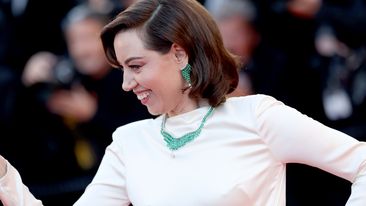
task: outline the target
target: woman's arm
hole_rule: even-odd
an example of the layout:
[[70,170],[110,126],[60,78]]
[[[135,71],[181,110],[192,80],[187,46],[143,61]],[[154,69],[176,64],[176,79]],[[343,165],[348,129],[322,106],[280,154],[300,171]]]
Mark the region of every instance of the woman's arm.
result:
[[[108,146],[98,171],[93,180],[88,186],[83,194],[74,205],[77,206],[102,205],[115,206],[128,206],[130,203],[126,190],[125,171],[125,166],[122,160],[122,152],[119,144],[115,142]],[[43,206],[42,202],[34,197],[29,190],[23,183],[20,175],[16,169],[5,159],[0,154],[0,199],[5,206]]]
[[125,177],[126,169],[125,165],[122,159],[123,155],[119,145],[115,142],[107,147],[106,152],[101,163],[97,172],[92,182],[88,186],[83,194],[79,199],[74,205],[75,206],[103,205],[114,206],[126,206],[130,205],[130,201],[127,194],[126,185],[126,181]]
[[366,184],[366,162],[364,162],[362,166],[359,168],[361,168],[356,177],[352,182],[353,182],[352,187],[352,192],[350,197],[346,204],[347,206],[366,205],[366,197],[365,193],[366,189],[365,190]]
[[352,192],[347,204],[351,206],[366,206],[366,143],[359,141],[352,137],[346,134],[326,126],[315,120],[301,113],[270,98],[265,98],[257,109],[258,131],[268,145],[275,157],[280,161],[284,163],[298,163],[313,166],[328,172],[352,182]]
[[9,162],[0,155],[0,199],[4,206],[41,206],[43,205],[41,201],[36,199],[31,193],[28,188],[24,185],[18,172]]

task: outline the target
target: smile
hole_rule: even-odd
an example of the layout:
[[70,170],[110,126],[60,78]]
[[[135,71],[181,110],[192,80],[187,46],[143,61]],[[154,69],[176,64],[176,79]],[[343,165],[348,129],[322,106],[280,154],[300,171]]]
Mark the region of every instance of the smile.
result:
[[147,92],[142,92],[138,94],[136,94],[138,99],[141,100],[145,99],[146,98],[150,95],[151,92],[145,91]]

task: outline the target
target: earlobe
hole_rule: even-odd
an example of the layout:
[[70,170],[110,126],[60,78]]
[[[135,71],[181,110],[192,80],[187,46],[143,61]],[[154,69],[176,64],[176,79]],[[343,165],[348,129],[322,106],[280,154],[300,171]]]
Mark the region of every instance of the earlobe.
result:
[[187,58],[187,54],[183,48],[177,44],[175,43],[173,43],[171,49],[174,54],[176,59],[178,63],[189,63],[187,62],[189,61],[185,62],[184,61],[189,58]]

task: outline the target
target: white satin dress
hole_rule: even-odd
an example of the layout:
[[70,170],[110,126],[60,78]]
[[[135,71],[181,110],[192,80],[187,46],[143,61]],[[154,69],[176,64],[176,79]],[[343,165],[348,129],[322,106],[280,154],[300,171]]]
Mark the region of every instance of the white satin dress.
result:
[[[75,205],[80,206],[100,205],[107,206],[126,206],[131,203],[135,206],[286,206],[286,163],[301,163],[322,169],[352,182],[352,193],[348,201],[347,206],[366,206],[366,144],[336,130],[329,128],[289,107],[269,96],[263,95],[253,95],[251,96],[230,98],[223,104],[215,109],[207,119],[200,135],[191,142],[174,152],[168,149],[160,133],[162,116],[153,119],[143,120],[120,127],[113,133],[113,142],[108,148],[96,176]],[[168,118],[165,128],[176,137],[197,129],[208,109],[208,105],[189,112]]]

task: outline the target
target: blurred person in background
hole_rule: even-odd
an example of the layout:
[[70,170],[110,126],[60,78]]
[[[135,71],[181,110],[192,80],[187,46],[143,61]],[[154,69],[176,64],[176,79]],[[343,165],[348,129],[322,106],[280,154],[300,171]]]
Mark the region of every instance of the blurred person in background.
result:
[[78,4],[86,4],[92,9],[100,13],[102,13],[111,17],[111,18],[115,16],[118,13],[125,9],[135,1],[137,0],[76,0],[80,3]]
[[[263,40],[268,46],[278,49],[285,54],[281,66],[274,75],[278,81],[264,87],[268,91],[258,90],[258,85],[262,85],[261,80],[269,73],[262,70],[253,71],[253,87],[257,91],[271,94],[290,105],[328,125],[332,126],[354,136],[360,140],[364,140],[364,118],[365,104],[363,98],[365,93],[364,84],[358,81],[364,77],[363,67],[364,57],[363,50],[365,31],[365,0],[339,0],[335,1],[319,0],[279,0],[275,1],[254,1],[259,9],[259,29]],[[320,205],[344,205],[349,192],[349,183],[329,175],[319,170],[302,165],[290,164],[288,168],[288,205],[312,205],[315,201]],[[353,93],[353,98],[349,93]]]
[[282,84],[280,78],[286,64],[286,53],[280,48],[273,47],[267,43],[266,39],[262,37],[258,27],[259,22],[262,11],[258,9],[256,4],[249,0],[231,0],[227,1],[221,0],[213,0],[211,1],[206,1],[205,6],[213,16],[219,27],[225,47],[229,49],[233,53],[241,57],[241,61],[243,65],[239,72],[240,74],[239,86],[231,95],[235,96],[259,93],[270,94],[274,96],[280,97],[279,92]]
[[323,64],[321,69],[324,69],[323,100],[323,104],[329,124],[345,132],[355,136],[357,139],[364,140],[366,139],[366,132],[364,129],[366,125],[366,86],[365,82],[366,76],[366,49],[365,44],[358,44],[358,46],[351,45],[345,41],[340,39],[335,29],[329,25],[322,25],[319,29],[315,41],[316,46],[320,60]]
[[20,74],[30,56],[36,52],[46,50],[59,54],[65,52],[66,46],[59,25],[65,15],[71,8],[77,4],[76,0],[49,1],[47,0],[0,0],[1,12],[0,19],[5,18],[6,30],[0,34],[0,39],[6,36],[7,41],[2,42],[0,50],[5,50],[5,62],[8,67]]
[[239,56],[243,65],[239,72],[239,82],[238,87],[228,96],[242,96],[252,94],[251,82],[245,70],[251,59],[255,49],[259,43],[260,39],[259,33],[255,30],[254,22],[256,15],[256,9],[250,1],[244,0],[211,0],[205,2],[204,6],[205,6],[214,18],[218,26],[223,39],[224,46],[232,53]]
[[[21,137],[16,136],[15,132],[20,131],[15,122],[16,106],[17,99],[22,90],[21,75],[26,62],[33,53],[44,49],[57,53],[63,53],[66,47],[61,32],[59,25],[66,12],[75,4],[74,0],[53,1],[43,0],[0,0],[0,97],[0,127],[2,143],[0,146],[0,152],[10,153],[14,151],[14,147],[9,147],[13,142],[17,142]],[[15,156],[8,156],[16,162],[20,159]]]
[[366,124],[366,86],[365,82],[366,74],[366,26],[366,0],[336,1],[326,1],[324,0],[315,17],[319,22],[315,40],[316,50],[318,55],[319,61],[323,63],[320,69],[324,70],[323,81],[323,104],[329,124],[356,137],[361,140],[366,140],[366,131],[363,129]]
[[92,9],[98,11],[98,12],[107,14],[113,17],[137,1],[139,0],[76,0],[80,3],[85,3],[89,5]]
[[[99,33],[108,20],[108,16],[92,10],[85,4],[80,4],[69,12],[62,23],[63,32],[67,45],[68,53],[63,56],[44,51],[34,54],[27,63],[22,76],[22,80],[25,86],[23,95],[18,99],[18,111],[16,123],[20,129],[17,134],[17,142],[23,142],[21,148],[15,146],[15,141],[12,148],[19,148],[11,154],[17,157],[15,162],[26,174],[24,180],[29,183],[30,189],[48,205],[71,205],[91,180],[100,162],[106,147],[112,141],[111,137],[115,127],[137,120],[151,116],[132,94],[123,92],[121,88],[121,72],[113,68],[107,63],[99,37]],[[36,158],[37,162],[29,161]]]
[[[39,0],[0,0],[0,93],[1,97],[0,102],[0,124],[1,136],[4,141],[10,140],[14,129],[14,124],[15,100],[21,87],[20,75],[28,58],[35,52],[43,49],[47,49],[53,52],[64,52],[65,46],[60,30],[59,24],[67,11],[75,4],[74,0],[55,1]],[[0,151],[9,150],[4,142],[0,147]]]
[[[283,65],[281,65],[283,71],[278,73],[277,77],[281,80],[277,83],[280,87],[273,87],[277,85],[272,84],[273,91],[269,91],[265,93],[271,92],[278,98],[299,109],[305,113],[313,116],[325,123],[331,124],[329,113],[325,114],[324,102],[323,97],[324,83],[329,75],[328,67],[329,61],[319,58],[319,54],[324,57],[328,56],[322,52],[320,40],[328,39],[319,37],[327,36],[322,34],[329,34],[337,39],[338,43],[332,44],[337,46],[333,47],[334,53],[345,55],[349,49],[362,48],[365,44],[364,36],[366,35],[366,30],[364,26],[366,22],[366,1],[362,0],[339,0],[335,1],[325,0],[278,0],[274,1],[253,1],[258,9],[258,14],[257,27],[265,44],[272,48],[276,48],[284,54]],[[253,87],[257,88],[256,84],[263,85],[260,81],[261,76],[260,73],[253,76]],[[255,89],[256,92],[263,92],[261,89]],[[307,82],[312,82],[312,84],[307,84]],[[302,88],[302,85],[308,86]],[[282,92],[274,91],[281,90]],[[290,84],[292,88],[288,87]]]

